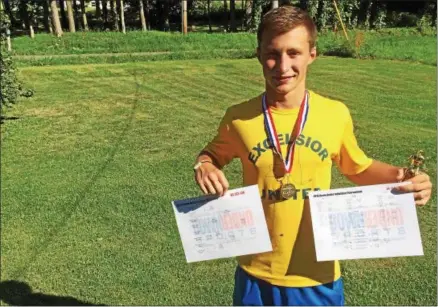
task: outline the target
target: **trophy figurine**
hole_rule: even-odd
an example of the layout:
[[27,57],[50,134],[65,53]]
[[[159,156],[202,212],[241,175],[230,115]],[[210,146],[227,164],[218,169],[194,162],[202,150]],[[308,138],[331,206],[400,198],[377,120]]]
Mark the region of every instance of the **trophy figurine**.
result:
[[425,165],[424,163],[425,159],[423,150],[420,150],[416,152],[418,153],[412,155],[408,158],[409,164],[405,171],[403,180],[407,177],[412,177],[417,175],[422,171],[426,171]]

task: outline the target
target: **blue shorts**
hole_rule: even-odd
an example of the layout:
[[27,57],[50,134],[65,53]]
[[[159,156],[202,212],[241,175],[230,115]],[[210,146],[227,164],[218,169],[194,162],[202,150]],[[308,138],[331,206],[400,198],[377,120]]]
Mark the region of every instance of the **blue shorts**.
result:
[[344,306],[344,297],[343,280],[340,278],[333,282],[317,286],[296,288],[292,287],[285,287],[272,285],[265,281],[256,278],[248,274],[238,266],[235,275],[235,285],[233,299],[233,306],[324,306]]

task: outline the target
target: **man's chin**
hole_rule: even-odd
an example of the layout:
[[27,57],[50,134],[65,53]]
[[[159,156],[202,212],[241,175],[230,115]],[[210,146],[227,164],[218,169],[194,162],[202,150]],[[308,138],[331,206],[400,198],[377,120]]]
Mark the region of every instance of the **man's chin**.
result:
[[285,85],[279,85],[275,87],[275,91],[279,94],[283,94],[284,95],[290,92],[290,90],[291,92],[293,88],[292,86],[288,84],[283,84]]

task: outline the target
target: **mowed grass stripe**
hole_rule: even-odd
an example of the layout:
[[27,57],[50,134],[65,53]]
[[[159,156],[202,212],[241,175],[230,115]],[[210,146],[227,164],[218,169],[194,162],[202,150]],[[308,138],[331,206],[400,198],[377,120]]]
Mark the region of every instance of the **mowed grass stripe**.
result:
[[[22,70],[21,75],[27,84],[32,84],[38,93],[32,101],[20,104],[9,114],[23,117],[19,121],[7,121],[5,128],[8,133],[2,148],[3,198],[2,239],[2,279],[15,278],[27,282],[35,290],[48,294],[70,296],[93,303],[139,305],[231,305],[232,281],[235,262],[231,259],[186,265],[170,202],[174,199],[198,195],[199,191],[193,181],[192,163],[197,153],[216,132],[218,123],[226,108],[247,94],[259,94],[261,72],[256,60],[221,61],[204,61],[82,66]],[[435,85],[434,80],[424,81],[431,71],[430,67],[391,62],[356,61],[347,59],[319,58],[313,66],[309,80],[312,89],[335,98],[343,97],[352,110],[357,128],[359,142],[367,152],[380,159],[391,163],[404,164],[408,155],[421,146],[429,157],[432,167],[436,159],[436,120],[426,113],[419,134],[413,133],[410,117],[416,89]],[[418,210],[426,257],[416,257],[343,262],[343,270],[346,280],[347,304],[359,305],[380,304],[384,305],[435,304],[436,261],[436,199],[435,195],[429,206]],[[396,93],[375,92],[371,87],[362,88],[353,82],[358,79],[372,83],[365,76],[351,73],[356,65],[367,71],[367,76],[388,74],[388,83],[398,83],[391,78],[391,71],[413,70],[418,81],[402,85],[411,87],[402,103]],[[81,86],[82,93],[57,84],[55,92],[46,84],[61,79],[64,73]],[[225,169],[232,187],[240,186],[239,163],[235,161]],[[327,75],[318,75],[327,68],[340,70],[338,77],[353,80],[327,86]],[[436,112],[435,95],[427,91],[421,101],[429,111]],[[245,88],[245,77],[251,86],[238,93],[230,82],[221,87],[221,80],[232,79]],[[335,170],[333,187],[352,185]],[[387,105],[376,110],[372,106],[384,98]],[[50,236],[50,229],[63,221],[55,236]],[[22,276],[12,276],[20,268],[24,268]],[[77,208],[73,209],[72,201],[81,199]],[[89,88],[92,92],[91,98],[83,98]],[[392,117],[391,104],[397,109],[396,116]],[[161,78],[163,74],[173,75],[170,79]],[[63,116],[55,116],[60,109]],[[177,83],[182,77],[187,82]],[[45,137],[39,136],[42,129]],[[214,90],[202,91],[206,87]],[[87,82],[79,81],[82,76]]]

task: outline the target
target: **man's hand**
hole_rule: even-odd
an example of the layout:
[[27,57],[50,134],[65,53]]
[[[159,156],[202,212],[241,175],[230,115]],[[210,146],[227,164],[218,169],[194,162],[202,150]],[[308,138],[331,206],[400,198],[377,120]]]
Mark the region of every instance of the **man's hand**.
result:
[[223,172],[214,165],[213,163],[205,162],[195,170],[195,179],[197,183],[205,195],[206,194],[216,194],[220,196],[223,196],[229,188],[229,184]]
[[418,175],[404,178],[405,174],[405,169],[399,169],[399,172],[397,178],[398,181],[410,181],[412,184],[407,185],[398,187],[397,190],[404,192],[413,192],[415,201],[416,201],[416,205],[420,206],[424,206],[428,201],[430,199],[431,195],[432,184],[428,175],[424,173],[417,174]]

